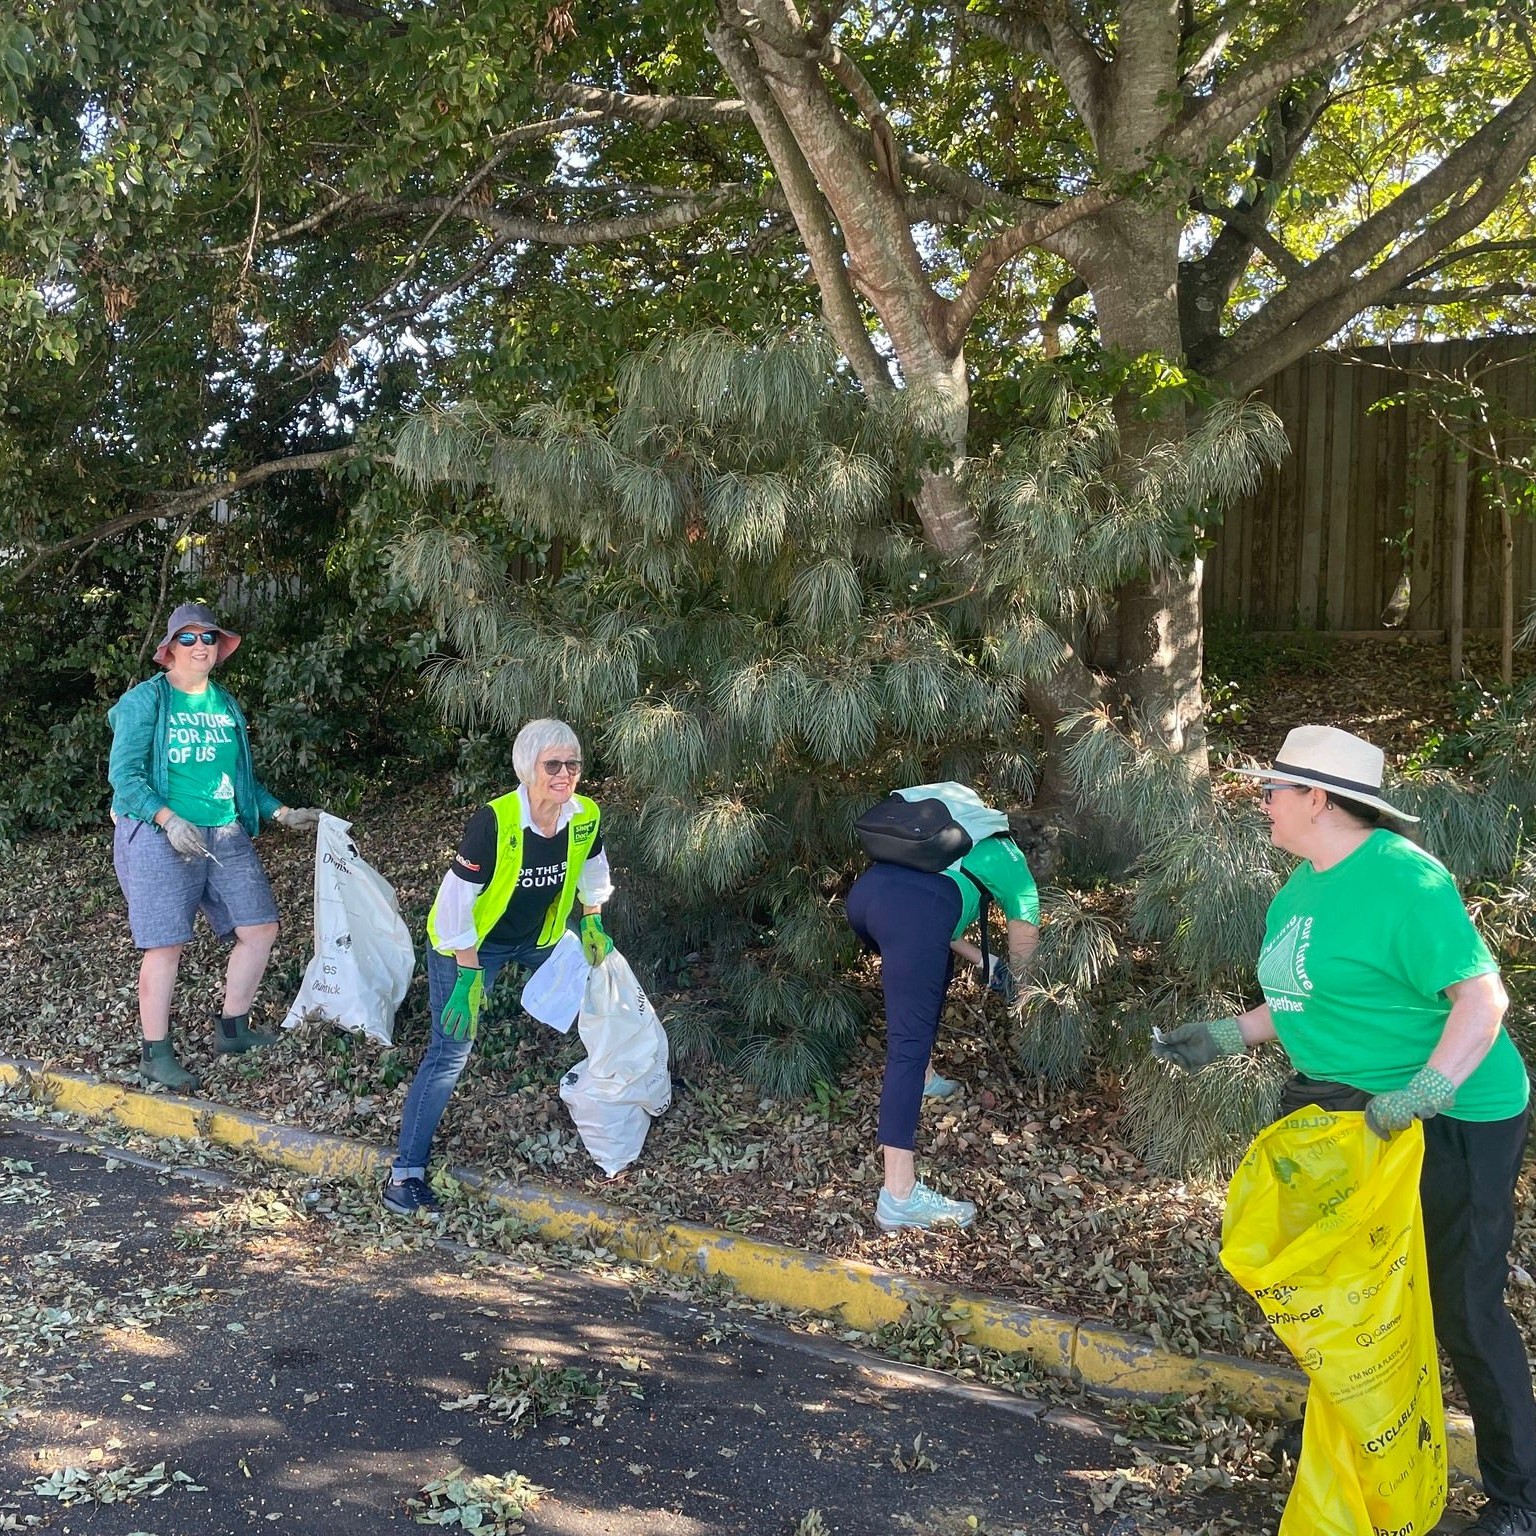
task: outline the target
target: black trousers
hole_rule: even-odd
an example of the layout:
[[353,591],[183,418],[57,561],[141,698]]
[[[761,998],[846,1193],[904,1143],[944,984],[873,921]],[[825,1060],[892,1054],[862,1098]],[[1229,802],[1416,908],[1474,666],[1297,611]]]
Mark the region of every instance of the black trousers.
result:
[[[1425,1154],[1420,1186],[1435,1331],[1465,1394],[1476,1435],[1478,1458],[1485,1494],[1495,1503],[1536,1511],[1536,1399],[1524,1342],[1505,1304],[1509,1251],[1514,1235],[1514,1193],[1529,1129],[1528,1111],[1500,1122],[1470,1122],[1441,1115],[1424,1122]],[[1344,1086],[1298,1077],[1286,1086],[1281,1099],[1282,1117],[1311,1102],[1329,1110],[1361,1109],[1371,1095]]]

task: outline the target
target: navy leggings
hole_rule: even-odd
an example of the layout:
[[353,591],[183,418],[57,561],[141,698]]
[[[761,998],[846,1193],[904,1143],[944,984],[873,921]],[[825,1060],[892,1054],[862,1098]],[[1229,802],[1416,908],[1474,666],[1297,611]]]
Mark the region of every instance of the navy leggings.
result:
[[849,921],[860,938],[882,956],[882,986],[886,1011],[887,1055],[879,1118],[879,1145],[905,1150],[913,1150],[926,1072],[954,965],[949,945],[962,909],[960,890],[949,877],[876,862],[856,880],[845,901]]

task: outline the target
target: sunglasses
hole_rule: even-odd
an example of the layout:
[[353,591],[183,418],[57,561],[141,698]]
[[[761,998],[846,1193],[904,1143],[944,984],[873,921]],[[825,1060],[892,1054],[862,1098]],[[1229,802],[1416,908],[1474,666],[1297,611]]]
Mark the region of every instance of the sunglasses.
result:
[[1261,802],[1267,805],[1275,794],[1283,790],[1294,790],[1309,793],[1311,786],[1292,784],[1283,784],[1264,787],[1260,792]]
[[175,636],[175,643],[184,648],[189,648],[200,643],[205,646],[213,646],[217,644],[219,637],[219,631],[186,631],[179,633]]
[[552,777],[559,776],[563,771],[573,775],[579,775],[583,766],[582,759],[552,759],[541,762],[540,766],[547,776]]

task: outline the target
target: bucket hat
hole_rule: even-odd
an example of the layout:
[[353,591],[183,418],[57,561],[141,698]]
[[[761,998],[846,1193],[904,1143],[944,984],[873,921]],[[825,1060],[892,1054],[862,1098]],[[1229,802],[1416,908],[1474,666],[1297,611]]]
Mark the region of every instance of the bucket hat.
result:
[[1292,728],[1270,768],[1240,768],[1235,773],[1264,780],[1337,791],[1341,796],[1408,823],[1420,820],[1385,801],[1380,795],[1385,759],[1382,750],[1360,737],[1335,727],[1308,725]]
[[154,661],[162,667],[169,666],[169,651],[175,636],[183,630],[191,628],[218,631],[217,662],[222,664],[238,647],[242,638],[239,634],[222,626],[211,609],[201,603],[186,603],[177,607],[170,616],[164,637],[154,653]]

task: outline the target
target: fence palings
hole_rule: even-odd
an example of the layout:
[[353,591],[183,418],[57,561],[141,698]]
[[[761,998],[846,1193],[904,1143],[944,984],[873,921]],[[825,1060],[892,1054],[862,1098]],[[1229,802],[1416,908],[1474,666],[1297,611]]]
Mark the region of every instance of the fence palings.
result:
[[[1258,393],[1284,422],[1291,450],[1285,463],[1216,527],[1202,585],[1207,615],[1259,631],[1307,628],[1356,632],[1401,627],[1413,632],[1445,631],[1451,624],[1457,497],[1464,482],[1467,495],[1462,594],[1463,623],[1470,632],[1496,630],[1500,621],[1500,531],[1498,505],[1476,471],[1459,477],[1449,442],[1427,411],[1413,404],[1372,411],[1380,399],[1414,387],[1416,366],[1454,373],[1470,359],[1505,362],[1485,379],[1490,394],[1526,428],[1504,443],[1507,450],[1530,452],[1529,424],[1536,409],[1536,336],[1513,335],[1312,354],[1269,380]],[[1536,596],[1536,524],[1520,518],[1515,525],[1515,594],[1517,614]],[[1409,578],[1407,612],[1391,625],[1383,622],[1404,574]]]

